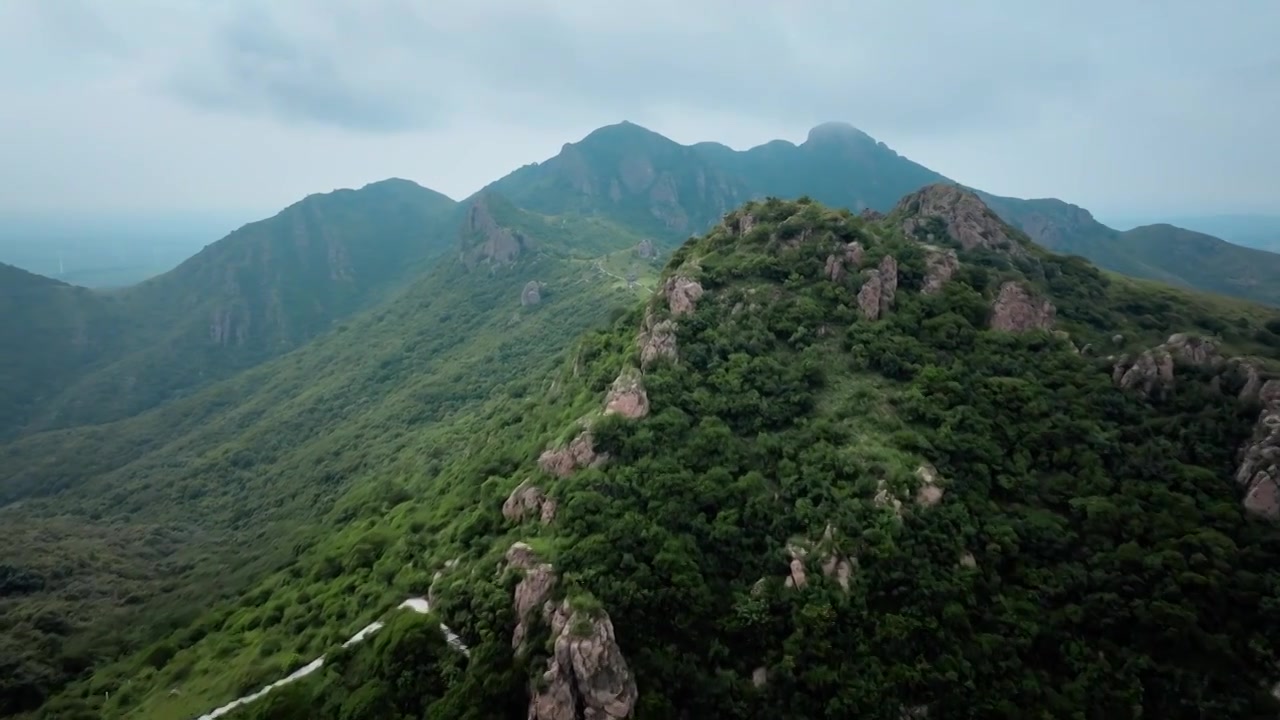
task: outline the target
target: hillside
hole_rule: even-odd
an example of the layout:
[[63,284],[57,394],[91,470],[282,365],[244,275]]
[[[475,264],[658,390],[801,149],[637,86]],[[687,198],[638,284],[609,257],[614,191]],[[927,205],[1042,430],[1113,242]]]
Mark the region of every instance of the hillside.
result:
[[[809,197],[834,206],[887,212],[903,195],[935,182],[955,182],[907,158],[846,123],[828,123],[815,127],[801,145],[779,140],[740,152],[714,142],[684,146],[634,124],[626,122],[596,130],[578,143],[566,144],[559,155],[543,163],[523,167],[489,186],[521,204],[547,212],[597,213],[677,240],[707,230],[728,209],[748,199]],[[1119,232],[1096,221],[1088,211],[1057,199],[1022,200],[979,192],[980,196],[1006,221],[1027,233],[1034,241],[1057,252],[1081,255],[1112,271],[1280,306],[1280,292],[1259,278],[1274,277],[1280,256],[1163,226],[1136,234]]]
[[[12,309],[15,327],[41,327],[41,333],[22,336],[42,339],[35,354],[27,342],[6,343],[0,351],[0,364],[32,363],[0,386],[15,396],[10,402],[17,412],[0,415],[0,438],[14,433],[103,422],[128,416],[175,398],[204,383],[224,377],[298,347],[346,315],[385,299],[451,244],[456,223],[454,201],[404,180],[388,180],[357,189],[310,196],[271,218],[246,225],[165,274],[121,291],[92,293],[83,289],[62,292],[59,297],[29,295]],[[51,364],[39,360],[41,351],[68,357]]]
[[[311,511],[291,544],[260,516],[241,538],[268,527],[281,551],[271,571],[129,658],[105,667],[45,707],[47,717],[194,717],[326,653],[325,669],[240,711],[239,718],[529,717],[946,717],[1126,716],[1138,705],[1146,717],[1252,717],[1276,712],[1277,618],[1267,610],[1280,585],[1280,546],[1268,516],[1263,404],[1275,408],[1280,313],[1107,275],[1080,260],[1045,253],[962,190],[938,185],[905,198],[885,219],[867,219],[809,202],[750,202],[672,254],[654,293],[608,283],[594,260],[555,250],[601,234],[568,218],[498,222],[500,197],[471,206],[457,265],[442,266],[386,309],[355,317],[347,330],[255,371],[265,384],[303,377],[334,405],[308,410],[306,393],[219,452],[225,471],[150,484],[176,509],[195,498],[210,524],[234,522],[237,492],[267,516],[294,500]],[[378,642],[343,651],[331,648],[407,596],[426,593],[434,615],[398,616]],[[263,452],[285,452],[320,417],[333,428],[274,478],[257,470]],[[606,319],[608,299],[648,297],[573,344],[566,338]],[[468,659],[452,655],[436,627],[443,619],[472,650]],[[470,332],[436,335],[440,317],[467,310]],[[294,476],[325,456],[331,485]],[[537,305],[518,305],[529,282],[546,279]],[[238,465],[246,474],[229,484],[220,476]],[[363,366],[340,356],[363,349]],[[617,253],[635,239],[619,231]]]
[[[550,359],[584,329],[607,321],[612,310],[654,289],[660,249],[625,230],[595,220],[551,218],[519,210],[495,195],[462,208],[452,252],[387,303],[351,316],[304,347],[177,400],[110,424],[33,434],[0,448],[0,543],[16,549],[0,569],[25,580],[0,593],[0,636],[13,643],[0,654],[17,667],[0,667],[0,698],[31,708],[70,675],[195,622],[215,601],[240,597],[241,591],[306,549],[338,542],[372,543],[367,550],[334,556],[331,578],[349,574],[354,584],[365,553],[388,550],[386,538],[365,537],[357,521],[402,502],[423,483],[434,483],[443,466],[470,452],[477,407],[509,407],[536,387]],[[386,600],[414,578],[409,572],[388,585],[356,583],[325,611],[333,618],[296,637],[303,648],[323,649],[344,617],[359,618],[365,603]],[[290,661],[283,648],[263,654],[253,645],[217,662],[225,671],[201,679],[222,692],[225,683],[255,682]],[[185,682],[183,697],[152,699],[177,703],[194,718],[214,697]],[[513,238],[523,239],[520,252],[506,252]],[[110,684],[111,697],[127,698]]]

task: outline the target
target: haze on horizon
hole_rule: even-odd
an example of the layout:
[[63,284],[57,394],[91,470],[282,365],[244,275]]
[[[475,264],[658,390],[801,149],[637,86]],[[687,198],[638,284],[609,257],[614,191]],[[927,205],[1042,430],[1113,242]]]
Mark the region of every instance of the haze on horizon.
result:
[[723,0],[689,3],[661,0],[642,5],[555,0],[418,3],[402,0],[353,5],[332,0],[204,3],[181,1],[10,0],[0,6],[0,77],[8,110],[0,116],[0,214],[212,212],[268,214],[308,194],[399,176],[460,199],[522,164],[544,160],[599,126],[628,119],[684,143],[713,140],[741,149],[779,138],[800,142],[811,126],[829,120],[848,121],[912,159],[969,185],[1003,195],[1062,198],[1105,216],[1279,213],[1280,145],[1272,140],[1280,106],[1279,4],[1258,0],[1222,6],[1172,0],[1157,8],[1095,1],[1012,3],[1005,1],[843,4],[821,0],[752,8]]

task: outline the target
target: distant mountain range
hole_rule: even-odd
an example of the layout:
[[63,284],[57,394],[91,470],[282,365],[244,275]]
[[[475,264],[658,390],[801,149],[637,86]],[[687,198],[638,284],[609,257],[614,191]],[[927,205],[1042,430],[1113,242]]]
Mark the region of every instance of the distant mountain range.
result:
[[[0,565],[0,715],[44,707],[44,718],[193,718],[288,674],[311,657],[353,662],[331,646],[408,596],[431,595],[431,607],[476,650],[454,695],[462,708],[515,703],[520,711],[473,715],[436,708],[439,717],[525,717],[527,676],[547,666],[541,649],[513,665],[511,585],[497,572],[516,538],[553,557],[575,618],[535,625],[538,649],[554,627],[603,633],[584,613],[607,607],[642,690],[654,699],[643,717],[706,716],[708,677],[745,691],[759,665],[776,688],[794,687],[784,627],[740,625],[718,654],[700,646],[724,613],[752,624],[792,602],[814,623],[831,614],[810,599],[846,597],[812,554],[809,579],[822,593],[788,594],[781,576],[805,547],[881,548],[877,597],[897,609],[903,581],[956,576],[955,565],[1010,566],[1031,586],[1044,568],[1095,593],[1107,615],[1088,642],[1110,642],[1131,604],[1107,598],[1150,583],[1093,584],[1093,569],[1058,564],[1156,529],[1199,553],[1249,547],[1230,470],[1259,413],[1234,399],[1258,394],[1280,350],[1275,273],[1277,256],[1164,225],[1117,232],[1067,202],[974,195],[844,123],[819,125],[802,144],[777,141],[742,152],[712,142],[684,146],[631,123],[601,128],[546,161],[518,169],[460,202],[402,179],[310,196],[207,247],[168,272],[118,291],[94,291],[0,265],[0,546],[11,548]],[[1018,717],[1012,693],[1067,686],[1055,656],[1043,663],[1044,681],[1007,675],[1079,639],[1070,624],[958,681],[943,670],[919,688],[951,687],[950,706],[973,712],[968,695],[1007,682],[987,699]],[[907,505],[925,461],[947,477],[946,528],[899,536],[885,506]],[[1184,375],[1206,386],[1161,408],[1112,387],[1114,355],[1125,383],[1156,388],[1171,377],[1174,351],[1221,365]],[[390,717],[384,706],[347,707],[357,688],[335,689],[330,714],[301,682],[277,698],[298,712],[259,717]],[[957,657],[1009,647],[1002,632],[1041,614],[1032,594],[1018,595],[1016,621],[988,625],[997,644],[956,639]],[[1214,697],[1259,684],[1271,665],[1222,661]],[[1120,547],[1113,562],[1166,579],[1180,576]],[[983,583],[973,607],[1007,612],[1003,585]],[[875,639],[914,667],[919,653],[899,635]],[[861,662],[838,642],[821,654],[823,668]],[[1122,687],[1101,715],[1131,708],[1135,694]],[[760,707],[765,717],[788,713],[789,690]],[[362,651],[374,653],[403,634],[392,624]],[[935,629],[940,606],[930,601],[911,615]],[[638,415],[654,411],[641,425],[621,425],[608,406]],[[1164,350],[1171,333],[1213,335],[1213,346],[1183,339]],[[1211,520],[1225,539],[1184,540]],[[1230,648],[1238,636],[1216,625],[1212,647]],[[1077,483],[1088,484],[1088,507],[1068,502]],[[593,441],[615,453],[600,475]],[[361,660],[346,680],[389,666]],[[880,686],[868,686],[865,706],[882,707]],[[1151,490],[1166,480],[1179,494],[1172,500]],[[767,603],[749,589],[768,574]],[[1144,618],[1183,637],[1156,611]],[[530,507],[549,518],[518,526]],[[1182,571],[1195,598],[1205,581]],[[1075,605],[1058,620],[1093,618]],[[826,642],[825,626],[813,625],[805,637]],[[1171,693],[1151,692],[1154,715]],[[1088,682],[1115,674],[1089,665]],[[1271,620],[1252,603],[1248,622]],[[1177,677],[1201,683],[1200,665]],[[558,717],[590,716],[568,705]],[[1269,554],[1250,557],[1269,573]]]

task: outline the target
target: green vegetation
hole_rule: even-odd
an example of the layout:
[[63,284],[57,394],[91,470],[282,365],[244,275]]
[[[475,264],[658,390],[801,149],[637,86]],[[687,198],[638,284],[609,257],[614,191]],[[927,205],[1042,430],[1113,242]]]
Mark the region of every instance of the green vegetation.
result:
[[[120,293],[96,294],[15,271],[0,302],[19,313],[13,339],[48,336],[33,353],[0,353],[0,401],[22,418],[0,432],[0,609],[0,713],[56,718],[193,718],[326,655],[326,668],[234,714],[232,718],[518,717],[550,657],[551,629],[535,618],[526,654],[512,652],[514,573],[502,556],[518,540],[555,567],[579,637],[606,612],[641,692],[636,717],[899,717],[903,707],[929,707],[930,717],[1113,717],[1142,705],[1145,717],[1252,717],[1272,711],[1280,574],[1275,529],[1243,514],[1231,471],[1258,410],[1235,399],[1236,385],[1183,367],[1174,392],[1149,402],[1115,389],[1107,356],[1149,348],[1177,331],[1209,335],[1226,351],[1274,364],[1280,356],[1280,313],[1254,304],[1120,276],[1029,245],[1022,254],[962,250],[935,221],[931,243],[957,249],[961,267],[937,295],[922,295],[927,249],[901,234],[902,217],[870,220],[805,199],[753,201],[754,229],[742,235],[722,224],[668,252],[751,196],[805,192],[853,208],[883,208],[931,174],[850,129],[826,127],[800,147],[778,142],[742,154],[714,144],[684,148],[633,126],[616,126],[495,184],[483,197],[488,218],[403,181],[310,198],[213,246],[171,274]],[[669,317],[662,284],[675,274],[699,282],[705,293],[676,323],[679,359],[645,368],[650,415],[634,421],[600,413],[605,393],[624,368],[638,367],[640,327]],[[1055,302],[1059,331],[1012,335],[986,329],[996,289],[1013,279]],[[536,469],[539,453],[575,438],[586,420],[607,463],[556,479]],[[897,300],[878,322],[859,314],[856,293],[885,254],[898,260]],[[554,523],[510,523],[499,510],[510,491],[529,479],[559,503]],[[832,282],[827,257],[853,240],[866,251],[861,267]],[[784,584],[795,547],[809,551],[804,587]],[[431,591],[432,615],[391,612],[402,599]],[[389,625],[362,646],[339,648],[354,631],[382,617]],[[916,502],[921,477],[936,474],[943,499],[933,506]],[[822,569],[832,559],[852,564],[847,589]],[[438,621],[462,635],[471,656],[447,648]],[[661,261],[638,256],[642,240],[654,240]],[[230,336],[209,326],[213,316],[232,318]],[[539,283],[539,303],[520,304],[528,284]]]
[[[299,658],[317,655],[331,642],[365,624],[379,605],[401,601],[420,577],[383,562],[373,583],[355,571],[365,561],[406,545],[347,526],[413,499],[421,484],[434,483],[447,465],[472,452],[473,435],[484,435],[477,408],[506,409],[532,394],[558,352],[582,331],[646,293],[642,285],[631,289],[597,270],[621,262],[639,239],[597,220],[556,219],[516,212],[507,222],[538,241],[538,250],[511,266],[466,267],[447,260],[385,305],[350,318],[306,347],[179,400],[115,423],[32,435],[0,448],[0,499],[19,502],[0,508],[0,543],[15,550],[4,561],[45,581],[0,598],[1,633],[24,641],[9,658],[17,664],[2,695],[28,707],[70,675],[178,630],[169,646],[182,649],[192,642],[189,627],[214,601],[240,599],[242,590],[316,545],[332,548],[317,579],[345,578],[342,589],[315,590],[303,618],[315,628],[305,633],[288,596],[265,590],[289,609],[288,637],[234,651],[221,646],[210,659],[177,672],[184,689],[158,717],[204,712],[226,693],[272,681]],[[133,695],[114,691],[128,678],[138,694],[137,667],[125,664],[94,679],[123,703]],[[545,284],[540,305],[520,307],[520,288],[531,279]],[[581,246],[617,250],[596,258],[577,251]],[[274,615],[251,621],[277,630]],[[38,620],[46,614],[58,617],[53,626]],[[212,681],[208,696],[199,686]],[[153,682],[174,682],[164,674]]]
[[344,317],[388,299],[453,243],[456,226],[456,202],[404,180],[388,180],[361,188],[310,196],[269,219],[246,225],[165,274],[124,290],[98,292],[67,286],[5,266],[0,282],[0,309],[5,311],[5,342],[0,348],[0,438],[53,428],[99,423],[129,416],[189,394],[192,390],[297,348]]
[[[637,362],[638,307],[582,338],[556,372],[483,364],[509,384],[435,422],[396,417],[401,388],[370,403],[378,432],[338,444],[367,471],[334,486],[328,499],[304,496],[313,518],[276,571],[60,696],[45,709],[51,717],[191,717],[273,680],[328,650],[326,669],[240,712],[244,718],[510,717],[544,669],[546,650],[511,653],[513,573],[495,573],[505,548],[522,539],[556,567],[576,605],[607,611],[641,692],[636,717],[898,717],[904,707],[928,707],[931,717],[1127,716],[1134,705],[1157,717],[1252,717],[1277,710],[1268,690],[1277,660],[1280,540],[1272,527],[1244,515],[1231,476],[1235,449],[1248,434],[1257,411],[1184,369],[1175,393],[1152,403],[1113,388],[1108,366],[1045,331],[1016,335],[984,329],[995,288],[1014,276],[1053,296],[1073,343],[1107,342],[1118,332],[1136,346],[1157,343],[1173,330],[1216,331],[1226,346],[1278,356],[1256,337],[1280,319],[1274,312],[1108,277],[1079,260],[1034,252],[1024,259],[961,251],[961,271],[935,296],[918,292],[926,269],[919,246],[893,229],[812,204],[769,201],[751,207],[758,226],[742,238],[721,227],[677,251],[666,272],[695,278],[706,290],[693,313],[678,318],[679,361],[656,363],[644,377],[653,412],[643,420],[599,417],[592,432],[610,462],[559,480],[537,473],[534,459],[595,409],[620,368]],[[894,307],[878,322],[857,313],[858,274],[833,283],[822,270],[833,245],[854,240],[866,247],[868,268],[886,253],[898,259],[901,282]],[[473,649],[470,661],[444,646],[433,617],[394,613],[384,635],[347,651],[335,645],[404,597],[430,587],[437,612]],[[529,476],[560,502],[552,525],[511,525],[498,510],[508,492]],[[578,264],[534,259],[488,274],[440,272],[468,287],[512,294],[526,278]],[[812,548],[805,587],[786,586],[789,544]],[[916,500],[922,466],[935,468],[944,497],[934,506]],[[821,571],[824,557],[847,558],[854,566],[847,591]],[[403,326],[410,319],[373,317],[360,333]],[[522,323],[548,312],[563,294],[550,293]],[[489,347],[458,358],[474,364],[496,352]],[[751,682],[757,667],[769,676],[763,688]],[[550,357],[561,337],[537,351]]]

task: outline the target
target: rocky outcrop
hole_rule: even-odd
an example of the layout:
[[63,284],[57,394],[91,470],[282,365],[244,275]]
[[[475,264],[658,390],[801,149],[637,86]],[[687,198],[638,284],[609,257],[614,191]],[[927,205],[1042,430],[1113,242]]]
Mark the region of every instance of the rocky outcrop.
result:
[[834,282],[839,282],[845,278],[849,272],[859,268],[863,257],[864,251],[860,243],[854,241],[848,243],[844,247],[828,256],[825,264],[824,275]]
[[657,257],[657,252],[651,240],[645,238],[635,246],[635,254],[642,259],[653,259]]
[[949,236],[967,250],[984,249],[999,251],[1011,255],[1024,255],[1027,249],[1009,234],[1009,227],[974,193],[953,185],[933,184],[903,198],[896,207],[894,213],[903,216],[903,230],[909,237],[928,232],[933,218],[942,221]]
[[570,476],[579,469],[590,467],[597,467],[607,460],[607,455],[597,453],[594,448],[594,442],[590,430],[584,430],[566,446],[558,449],[548,449],[541,454],[538,461],[539,466],[544,472],[562,478]]
[[870,208],[865,208],[859,213],[859,217],[867,221],[871,221],[872,222],[884,219],[885,214]]
[[482,196],[474,201],[468,211],[463,230],[465,234],[470,236],[473,247],[468,257],[472,261],[488,262],[499,265],[512,264],[523,251],[532,247],[531,240],[519,232],[500,226],[490,211],[486,198]]
[[751,232],[757,225],[757,220],[748,207],[732,213],[725,218],[725,225],[732,234],[738,237],[744,236]]
[[573,609],[567,599],[552,610],[548,619],[554,640],[554,649],[539,689],[531,694],[528,713],[529,720],[618,720],[631,717],[638,695],[636,684],[617,642],[613,625],[608,615],[602,612],[592,613]]
[[508,566],[521,572],[522,576],[514,591],[513,600],[517,623],[513,632],[512,647],[518,650],[522,647],[528,635],[534,611],[544,607],[557,583],[558,579],[553,567],[548,563],[539,561],[531,547],[524,542],[517,542],[510,547],[505,555]]
[[553,566],[540,560],[528,543],[516,542],[505,554],[507,566],[520,572],[522,577],[513,591],[513,602],[517,623],[512,635],[512,648],[523,654],[534,620],[540,617],[550,628],[553,650],[540,684],[530,690],[528,713],[529,720],[619,720],[630,717],[637,697],[635,682],[616,640],[612,621],[604,611],[590,612],[574,609],[567,599],[557,604],[551,599],[560,581]]
[[232,308],[220,308],[214,310],[211,317],[209,331],[210,340],[223,347],[232,344],[243,345],[249,335],[249,320],[246,313]]
[[652,311],[646,311],[641,332],[637,339],[640,350],[642,369],[646,369],[653,363],[662,358],[675,362],[678,358],[675,322],[669,319],[655,321]]
[[[1174,386],[1177,364],[1209,368],[1223,367],[1226,362],[1213,342],[1201,337],[1183,333],[1172,335],[1162,344],[1144,351],[1136,356],[1124,356],[1115,362],[1112,369],[1113,382],[1122,389],[1134,391],[1148,397],[1163,394]],[[1241,392],[1242,400],[1260,390],[1261,378],[1255,367],[1232,360],[1232,367],[1243,366],[1242,372],[1252,375],[1245,380],[1246,386]]]
[[807,576],[804,561],[807,551],[802,547],[795,545],[790,545],[787,552],[790,556],[789,567],[789,571],[784,583],[787,588],[802,589],[807,585]]
[[638,419],[647,416],[649,409],[649,401],[643,383],[643,378],[640,371],[632,367],[628,367],[621,372],[614,382],[606,398],[605,409],[605,414],[617,414],[630,419]]
[[935,468],[926,464],[917,468],[916,475],[921,481],[915,496],[916,503],[921,506],[930,507],[940,503],[945,491],[941,485],[941,480]]
[[898,269],[896,259],[886,254],[877,268],[869,271],[857,298],[858,305],[863,317],[869,320],[876,320],[893,307],[898,283]]
[[531,280],[523,288],[520,301],[522,306],[528,306],[540,304],[541,299],[540,291],[542,287],[541,283]]
[[993,304],[990,327],[996,330],[1019,333],[1035,330],[1050,330],[1055,322],[1056,309],[1049,300],[1035,296],[1022,283],[1015,281],[1008,281],[1001,285],[998,296]]
[[678,274],[667,279],[663,288],[663,295],[666,299],[672,315],[676,317],[693,312],[697,302],[703,293],[703,288],[698,282],[687,277]]
[[945,249],[927,248],[925,257],[926,269],[921,291],[925,295],[935,294],[941,291],[942,287],[951,279],[959,268],[959,261],[956,252],[951,249]]
[[1267,380],[1258,391],[1258,399],[1263,405],[1252,436],[1240,452],[1236,480],[1245,490],[1243,505],[1248,512],[1273,520],[1280,519],[1280,380]]
[[549,497],[539,488],[526,479],[511,493],[503,505],[502,512],[505,518],[514,522],[521,522],[530,517],[538,517],[543,524],[548,524],[554,519],[557,508],[557,504],[555,500]]
[[807,561],[811,558],[816,561],[823,577],[833,580],[839,584],[842,589],[847,592],[854,568],[855,561],[840,552],[836,546],[833,527],[828,524],[821,539],[817,544],[804,540],[797,540],[788,544],[787,551],[789,557],[788,572],[783,584],[786,588],[801,589],[808,585]]

